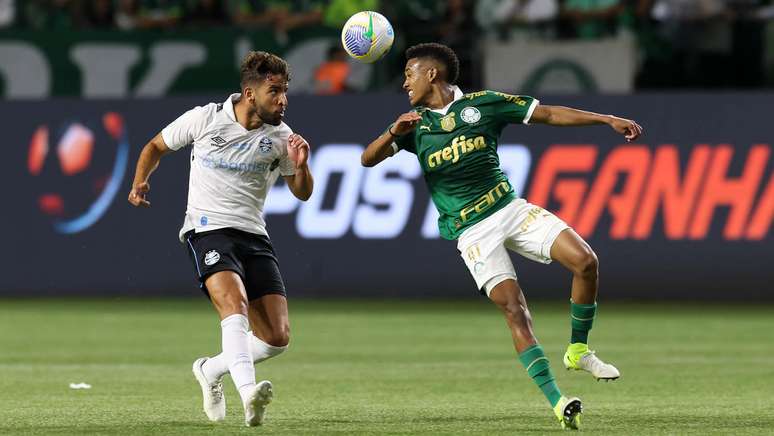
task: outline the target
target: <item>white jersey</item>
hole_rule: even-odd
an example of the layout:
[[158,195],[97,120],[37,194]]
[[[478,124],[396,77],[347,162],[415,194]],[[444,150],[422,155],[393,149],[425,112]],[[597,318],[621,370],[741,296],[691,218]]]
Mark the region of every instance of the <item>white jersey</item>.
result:
[[186,112],[162,130],[161,134],[166,145],[174,151],[192,143],[191,153],[188,201],[184,224],[179,235],[182,242],[184,233],[192,230],[200,232],[229,227],[260,235],[267,235],[263,212],[264,202],[268,191],[280,175],[287,176],[295,174],[295,165],[288,157],[287,148],[288,138],[292,131],[285,123],[275,126],[264,124],[259,128],[249,131],[236,121],[233,104],[240,99],[240,94],[233,94],[222,104],[211,103],[205,106],[196,107]]

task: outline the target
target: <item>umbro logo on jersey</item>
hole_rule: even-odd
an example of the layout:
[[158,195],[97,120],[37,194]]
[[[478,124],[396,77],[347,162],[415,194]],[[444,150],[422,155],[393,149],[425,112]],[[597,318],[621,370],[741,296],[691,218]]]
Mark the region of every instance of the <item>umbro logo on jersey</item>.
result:
[[215,137],[211,137],[212,144],[211,142],[211,144],[212,146],[221,147],[226,144],[226,142],[222,137],[218,136],[213,136]]
[[430,126],[426,125],[421,125],[420,128],[420,130],[425,129],[429,131],[430,130],[431,130]]

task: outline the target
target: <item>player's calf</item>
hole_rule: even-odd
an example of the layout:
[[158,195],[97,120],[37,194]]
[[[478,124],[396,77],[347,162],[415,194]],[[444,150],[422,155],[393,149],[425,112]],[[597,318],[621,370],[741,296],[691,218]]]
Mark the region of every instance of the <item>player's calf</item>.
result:
[[[489,297],[498,307],[502,311],[512,335],[516,349],[521,351],[537,342],[532,329],[532,322],[531,315],[527,306],[523,293],[516,280],[512,278],[508,278],[497,283],[493,287],[489,292]],[[492,285],[492,281],[487,281],[485,285],[485,289]]]
[[[253,360],[254,363],[258,363],[278,355],[286,351],[288,347],[288,343],[289,339],[284,341],[275,341],[272,343],[268,343],[254,335],[251,335],[250,344],[250,348]],[[278,346],[272,344],[274,344],[284,342],[285,346]]]
[[286,297],[282,294],[276,293],[272,293],[251,300],[249,304],[248,316],[254,336],[264,343],[272,347],[287,347],[290,340],[290,325],[288,315],[287,302]]
[[515,346],[522,349],[526,348],[537,343],[532,327],[531,316],[527,308],[515,303],[512,303],[501,307],[508,326],[511,331]]
[[288,324],[283,324],[285,325],[274,326],[267,328],[257,328],[253,325],[253,334],[256,339],[269,346],[279,348],[286,348],[290,341],[290,333]]
[[[494,287],[489,294],[492,301],[496,303],[503,312],[513,336],[516,348],[519,353],[519,359],[525,368],[527,373],[544,395],[555,412],[564,398],[556,383],[550,368],[549,361],[545,354],[543,349],[537,342],[532,330],[531,317],[523,293],[515,280],[506,280]],[[574,417],[567,423],[574,422]]]

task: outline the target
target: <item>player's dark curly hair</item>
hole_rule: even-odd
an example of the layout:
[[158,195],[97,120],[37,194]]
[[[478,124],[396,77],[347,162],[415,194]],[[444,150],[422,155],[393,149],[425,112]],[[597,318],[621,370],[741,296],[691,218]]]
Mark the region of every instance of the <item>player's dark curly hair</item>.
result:
[[421,43],[408,48],[405,53],[407,60],[414,58],[430,58],[442,64],[445,70],[445,80],[450,84],[455,84],[459,75],[459,61],[454,51],[446,45],[435,43]]
[[285,60],[271,53],[260,51],[250,51],[243,59],[240,69],[240,84],[243,89],[251,84],[261,83],[265,78],[267,74],[278,74],[286,77],[289,82],[290,78],[290,70],[289,66]]

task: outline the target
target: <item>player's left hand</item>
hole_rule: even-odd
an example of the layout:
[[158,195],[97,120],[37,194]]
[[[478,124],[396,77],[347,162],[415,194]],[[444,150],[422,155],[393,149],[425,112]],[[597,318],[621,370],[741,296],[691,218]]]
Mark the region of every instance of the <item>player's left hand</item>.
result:
[[293,133],[288,137],[288,156],[290,160],[294,162],[297,169],[307,164],[310,148],[309,143],[300,135]]
[[613,116],[611,116],[610,126],[617,132],[621,134],[626,138],[627,142],[635,140],[643,134],[643,128],[638,124],[634,121]]

